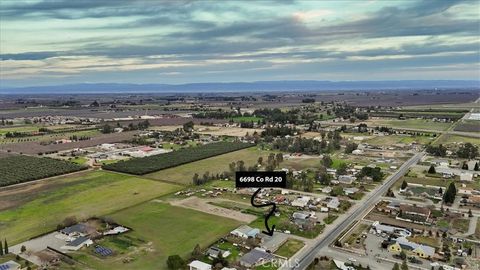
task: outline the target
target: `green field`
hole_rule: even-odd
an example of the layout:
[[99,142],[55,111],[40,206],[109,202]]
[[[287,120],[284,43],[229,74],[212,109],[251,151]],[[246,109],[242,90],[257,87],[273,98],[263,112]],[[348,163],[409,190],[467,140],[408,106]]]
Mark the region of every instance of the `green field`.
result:
[[414,142],[418,144],[428,144],[428,143],[433,141],[436,137],[428,136],[418,136],[398,135],[390,135],[386,136],[378,136],[365,140],[366,143],[373,145],[377,145],[390,146],[394,144],[410,144]]
[[480,139],[478,138],[468,137],[456,135],[448,134],[444,134],[440,139],[435,142],[435,144],[443,144],[445,145],[463,143],[470,143],[480,146]]
[[85,157],[76,157],[74,158],[73,158],[70,160],[69,161],[76,164],[81,165],[83,165],[89,160]]
[[243,160],[247,167],[256,164],[258,157],[262,156],[265,162],[270,152],[257,149],[256,147],[250,148],[224,154],[198,161],[193,162],[175,167],[148,174],[144,177],[187,185],[192,184],[192,178],[195,172],[202,176],[207,170],[211,174],[221,173],[229,170],[229,163]]
[[395,120],[381,119],[377,119],[371,120],[366,121],[369,126],[386,126],[396,128],[414,129],[435,130],[444,131],[448,129],[452,124],[452,123],[435,122],[431,120],[423,119],[411,119],[401,120],[393,119]]
[[[99,259],[85,252],[75,255],[76,259],[88,265],[94,269],[166,269],[166,260],[168,256],[177,254],[186,259],[197,243],[203,250],[241,224],[234,220],[211,215],[159,202],[148,202],[118,212],[108,216],[118,223],[133,228],[131,232],[127,233],[130,239],[139,239],[133,243],[137,246],[126,247],[120,255],[109,258]],[[128,257],[133,260],[129,263],[124,263],[121,258]],[[119,247],[114,247],[114,251],[118,251]]]
[[[0,144],[13,143],[32,141],[45,142],[54,141],[64,139],[68,139],[72,136],[83,137],[81,136],[89,137],[93,137],[101,134],[99,130],[82,130],[80,131],[62,132],[43,135],[35,136],[30,136],[14,138],[0,138]],[[34,130],[38,132],[38,129]]]
[[250,116],[241,116],[237,117],[234,117],[230,119],[237,123],[242,122],[257,122],[263,120],[263,118],[262,117]]
[[282,245],[275,253],[277,255],[289,258],[299,251],[305,244],[301,241],[296,239],[288,239],[287,242]]
[[66,217],[73,216],[80,220],[95,216],[105,215],[113,212],[157,197],[178,190],[178,186],[121,174],[102,171],[81,173],[75,176],[57,178],[48,181],[49,188],[42,188],[21,194],[21,188],[0,193],[0,204],[13,202],[17,204],[0,212],[0,236],[8,239],[9,243],[13,244],[55,229]]

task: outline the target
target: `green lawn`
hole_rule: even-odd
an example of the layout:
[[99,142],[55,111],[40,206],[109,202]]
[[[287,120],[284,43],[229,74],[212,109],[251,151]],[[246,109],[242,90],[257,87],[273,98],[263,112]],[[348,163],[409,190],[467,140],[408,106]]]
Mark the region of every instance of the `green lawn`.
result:
[[84,165],[87,161],[88,159],[85,157],[74,157],[76,158],[72,158],[70,161],[73,163],[80,165]]
[[[113,257],[100,260],[85,252],[76,255],[75,258],[95,269],[166,269],[166,260],[168,256],[178,254],[186,260],[196,244],[200,244],[202,249],[206,248],[241,224],[234,220],[211,215],[193,210],[173,206],[159,202],[148,202],[117,212],[108,216],[117,222],[134,229],[126,235],[133,240],[134,246],[125,248],[124,243],[119,247],[112,246],[115,252],[120,250],[122,254]],[[132,259],[130,263],[122,262],[125,257]]]
[[296,239],[288,239],[288,241],[281,246],[275,253],[277,255],[289,258],[293,256],[296,253],[305,245],[304,242],[301,241]]
[[251,166],[257,163],[258,157],[262,156],[265,162],[270,152],[257,149],[256,147],[254,147],[245,149],[197,161],[171,168],[144,175],[149,178],[171,182],[175,182],[181,184],[188,185],[192,184],[192,178],[195,173],[197,173],[201,176],[208,171],[210,175],[224,172],[225,171],[229,171],[229,164],[232,162],[236,162],[240,160],[244,161],[246,167]]
[[[102,171],[95,171],[48,180],[52,188],[32,191],[33,194],[22,194],[22,196],[29,196],[28,200],[19,202],[16,206],[0,212],[0,235],[8,240],[11,245],[52,230],[67,217],[74,216],[79,220],[91,217],[104,215],[157,197],[178,190],[178,186],[121,174]],[[5,192],[0,196],[0,200],[11,200],[6,196],[12,196]]]

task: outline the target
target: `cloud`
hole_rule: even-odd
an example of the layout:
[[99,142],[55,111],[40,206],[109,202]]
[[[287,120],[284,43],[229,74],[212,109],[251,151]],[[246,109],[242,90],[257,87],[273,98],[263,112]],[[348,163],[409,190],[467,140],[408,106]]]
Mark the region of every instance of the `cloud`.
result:
[[[300,77],[304,74],[324,74],[349,77],[367,71],[378,76],[385,72],[430,68],[453,68],[463,64],[471,68],[479,58],[479,42],[480,26],[478,18],[461,12],[471,6],[475,8],[477,4],[467,1],[438,1],[388,2],[387,6],[376,3],[367,7],[361,13],[354,10],[343,11],[344,7],[327,6],[323,3],[287,1],[255,2],[166,1],[131,0],[109,1],[63,1],[18,2],[10,1],[2,2],[0,12],[0,30],[5,33],[0,58],[3,67],[8,65],[8,74],[2,66],[2,75],[21,77],[22,73],[31,75],[73,73],[79,77],[98,78],[89,73],[95,71],[110,78],[128,71],[133,73],[124,77],[151,79],[154,74],[161,74],[181,80],[195,80],[195,75],[216,74],[233,78],[237,72],[237,82],[252,76],[278,77],[285,76]],[[44,38],[45,34],[51,34],[52,39]]]

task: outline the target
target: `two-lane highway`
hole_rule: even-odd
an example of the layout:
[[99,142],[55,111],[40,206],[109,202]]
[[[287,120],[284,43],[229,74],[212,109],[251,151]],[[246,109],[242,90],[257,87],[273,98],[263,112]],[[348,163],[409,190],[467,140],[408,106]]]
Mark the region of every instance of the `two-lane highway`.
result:
[[298,269],[302,270],[307,268],[307,267],[315,258],[321,249],[333,242],[346,228],[356,220],[362,218],[366,211],[373,207],[378,202],[382,196],[388,189],[394,183],[407,172],[410,167],[415,164],[424,156],[424,152],[416,154],[400,167],[397,172],[387,178],[384,183],[368,194],[366,198],[355,205],[354,205],[352,209],[338,218],[343,220],[339,221],[336,226],[329,231],[326,231],[310,244],[303,250],[290,259],[288,263],[281,268],[282,270],[291,269]]

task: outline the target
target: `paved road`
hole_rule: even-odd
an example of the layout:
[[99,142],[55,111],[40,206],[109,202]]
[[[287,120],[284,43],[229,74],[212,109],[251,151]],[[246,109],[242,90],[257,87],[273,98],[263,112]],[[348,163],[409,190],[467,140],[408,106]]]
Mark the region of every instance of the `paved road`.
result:
[[355,205],[346,213],[339,217],[335,227],[328,231],[327,230],[314,241],[306,247],[303,251],[298,253],[290,259],[288,263],[281,268],[282,270],[291,269],[306,269],[309,264],[313,261],[321,249],[327,246],[331,243],[351,224],[356,220],[361,218],[365,213],[379,201],[383,193],[385,193],[391,185],[407,172],[410,167],[415,164],[424,156],[424,151],[415,155],[401,166],[396,173],[388,177],[384,183],[368,194],[365,199]]

